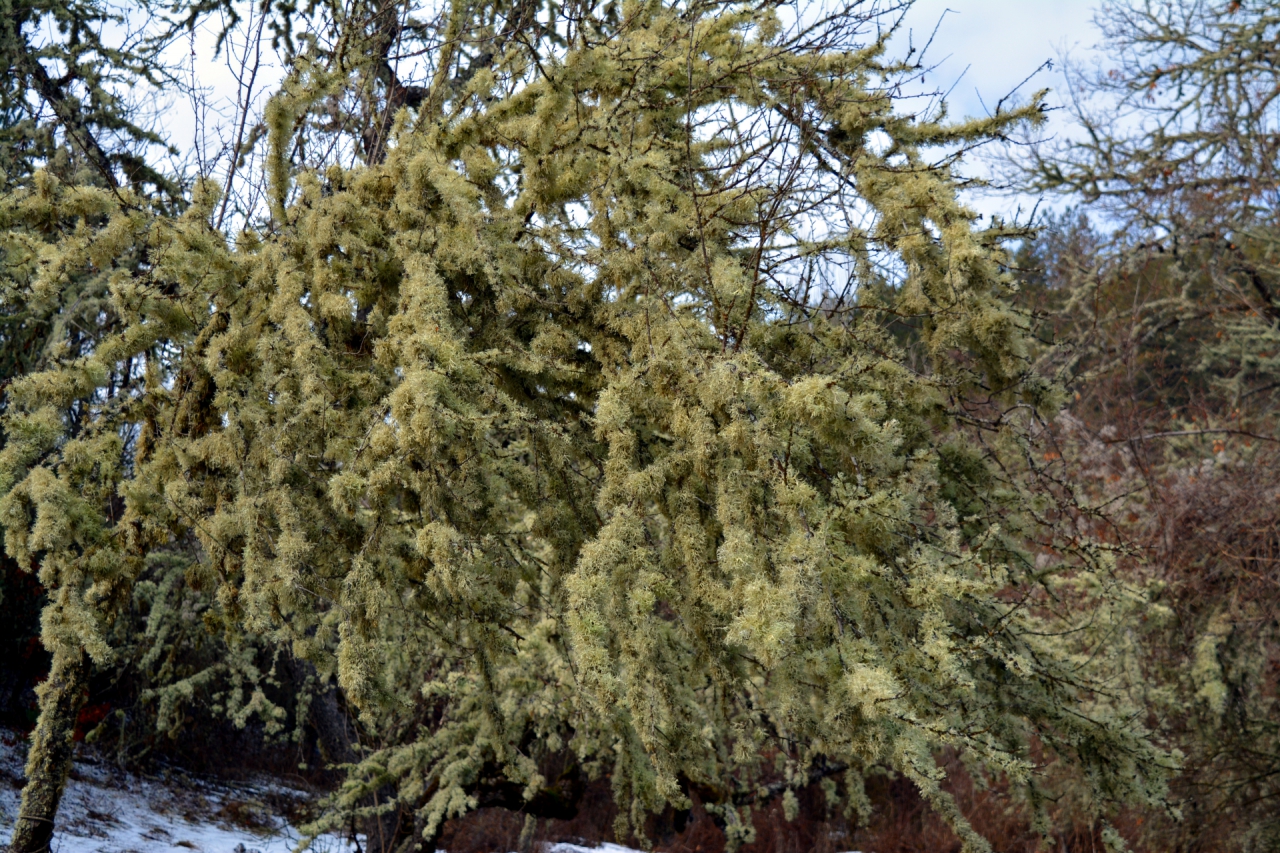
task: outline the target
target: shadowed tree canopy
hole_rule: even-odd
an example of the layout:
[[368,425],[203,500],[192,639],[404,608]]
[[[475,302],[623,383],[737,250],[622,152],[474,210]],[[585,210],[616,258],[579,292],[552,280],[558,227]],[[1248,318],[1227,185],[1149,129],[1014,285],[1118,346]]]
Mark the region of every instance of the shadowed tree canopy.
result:
[[1260,0],[1110,0],[1098,12],[1108,54],[1106,73],[1071,75],[1072,113],[1081,131],[1025,150],[1020,181],[1067,195],[1105,216],[1060,224],[1059,235],[1036,246],[1049,272],[1045,301],[1054,304],[1055,347],[1044,359],[1072,377],[1078,400],[1063,430],[1063,476],[1073,478],[1100,505],[1114,506],[1112,529],[1142,557],[1126,570],[1159,583],[1169,616],[1149,624],[1136,678],[1152,717],[1186,756],[1174,790],[1185,820],[1147,822],[1145,843],[1153,850],[1271,849],[1280,844],[1276,809],[1280,721],[1277,704],[1276,557],[1280,528],[1275,499],[1280,442],[1280,231],[1277,227],[1280,69],[1280,7]]
[[886,765],[909,777],[973,850],[988,849],[950,801],[935,755],[947,748],[1041,803],[1053,793],[1038,770],[1048,754],[1081,768],[1090,809],[1121,799],[1158,803],[1168,762],[1107,682],[1123,645],[1115,628],[1138,599],[1113,580],[1105,553],[1075,531],[1069,500],[1037,485],[1033,446],[1040,415],[1061,401],[1030,369],[997,224],[983,231],[957,199],[957,151],[1039,118],[1038,106],[969,123],[902,109],[894,84],[913,69],[883,59],[887,29],[872,3],[835,10],[749,2],[649,2],[532,8],[453,4],[443,12],[434,76],[397,115],[384,149],[357,168],[300,169],[292,156],[307,113],[353,78],[304,52],[266,113],[271,223],[230,240],[212,226],[218,194],[206,183],[176,219],[43,174],[10,201],[19,216],[96,214],[40,268],[32,286],[56,292],[71,271],[102,271],[122,326],[84,354],[14,383],[1,464],[6,548],[21,561],[36,561],[52,602],[44,620],[47,645],[108,660],[105,626],[148,552],[189,536],[200,543],[192,577],[215,589],[226,616],[285,645],[338,683],[370,737],[335,800],[336,814],[368,809],[372,793],[411,818],[400,832],[406,849],[431,844],[443,820],[492,801],[549,811],[573,800],[574,779],[608,774],[623,810],[619,832],[639,828],[645,813],[702,799],[736,843],[749,838],[751,803],[838,773],[847,803],[860,804],[861,772]]

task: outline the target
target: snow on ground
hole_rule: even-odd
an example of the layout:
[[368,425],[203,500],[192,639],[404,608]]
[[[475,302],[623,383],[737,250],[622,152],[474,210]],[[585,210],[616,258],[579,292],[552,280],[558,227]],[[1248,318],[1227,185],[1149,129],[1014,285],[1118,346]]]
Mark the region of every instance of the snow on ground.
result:
[[[173,851],[201,853],[292,853],[299,840],[299,832],[279,815],[290,799],[307,800],[308,793],[267,781],[229,786],[176,774],[169,779],[125,773],[83,750],[74,765],[60,809],[51,853],[159,853]],[[25,752],[20,734],[0,729],[0,850],[7,847],[18,810]],[[546,848],[545,853],[640,853],[611,843],[593,848],[560,842]],[[356,848],[346,839],[322,835],[309,848],[316,853],[353,853]]]
[[[199,780],[150,778],[121,772],[83,751],[74,766],[59,812],[52,853],[158,853],[179,850],[218,853],[290,853],[299,842],[298,832],[277,814],[289,798],[306,798],[307,793],[274,784],[248,784],[231,787]],[[20,735],[0,729],[0,848],[7,846],[18,809],[24,758]],[[355,849],[351,843],[327,835],[316,840],[310,848],[318,853],[346,853]]]
[[[72,770],[62,802],[51,853],[186,853],[292,853],[299,840],[299,832],[278,815],[289,798],[307,799],[308,793],[271,782],[240,784],[232,787],[179,775],[166,779],[122,772],[94,756],[89,750],[81,750]],[[25,756],[21,735],[0,728],[0,851],[7,846],[18,810]],[[353,853],[355,847],[346,839],[323,835],[308,848],[316,853]],[[591,848],[568,844],[555,844],[545,853],[640,853],[614,844]]]

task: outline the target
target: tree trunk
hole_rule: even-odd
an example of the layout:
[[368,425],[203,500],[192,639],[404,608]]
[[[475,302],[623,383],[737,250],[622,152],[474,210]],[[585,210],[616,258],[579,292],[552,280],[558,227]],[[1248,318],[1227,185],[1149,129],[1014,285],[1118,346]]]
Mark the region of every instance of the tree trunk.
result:
[[[337,686],[327,685],[318,691],[309,708],[309,720],[316,734],[318,747],[324,760],[330,765],[355,763],[359,759],[353,725],[341,703]],[[364,853],[398,853],[413,847],[406,847],[406,841],[412,842],[412,834],[419,831],[413,819],[401,806],[390,812],[366,818],[360,822],[358,829],[365,836]],[[385,785],[372,799],[371,805],[379,801],[395,800],[395,789]],[[315,668],[308,662],[298,661],[296,665],[300,674],[315,675]]]
[[83,649],[55,650],[50,675],[37,689],[40,713],[31,742],[26,771],[26,781],[10,844],[10,853],[45,853],[49,851],[56,815],[74,753],[73,737],[78,715],[84,703],[89,672],[89,661]]

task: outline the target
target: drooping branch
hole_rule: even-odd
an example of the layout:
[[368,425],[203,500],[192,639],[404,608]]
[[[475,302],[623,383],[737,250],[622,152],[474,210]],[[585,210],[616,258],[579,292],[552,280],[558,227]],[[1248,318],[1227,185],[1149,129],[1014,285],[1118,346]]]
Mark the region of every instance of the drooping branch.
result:
[[119,186],[110,159],[89,127],[82,119],[73,98],[69,97],[58,82],[52,79],[41,63],[28,52],[24,52],[20,60],[21,70],[31,81],[35,90],[50,107],[64,127],[68,138],[91,162],[112,190],[118,190]]

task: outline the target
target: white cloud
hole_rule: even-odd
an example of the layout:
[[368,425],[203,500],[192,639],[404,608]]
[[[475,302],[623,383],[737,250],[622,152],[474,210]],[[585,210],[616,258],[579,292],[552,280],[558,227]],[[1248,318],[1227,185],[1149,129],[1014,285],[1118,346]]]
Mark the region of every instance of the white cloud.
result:
[[[1099,34],[1093,23],[1098,0],[917,0],[906,16],[904,27],[891,46],[900,54],[910,43],[921,49],[938,28],[926,58],[926,66],[936,66],[927,79],[927,89],[950,93],[946,99],[953,119],[992,113],[1001,99],[1023,84],[1017,94],[1024,98],[1043,88],[1051,89],[1047,100],[1052,108],[1063,104],[1065,80],[1061,60],[1066,55],[1076,62],[1092,62]],[[1006,214],[1020,205],[1025,209],[1037,203],[1035,198],[998,196],[969,199],[975,208],[988,215]],[[1069,132],[1065,111],[1051,112],[1047,131],[1057,134]],[[980,158],[972,158],[966,168],[970,173],[985,174],[987,167]],[[1037,71],[1049,59],[1053,68]]]
[[[1065,51],[1078,58],[1087,55],[1098,37],[1091,21],[1097,5],[1093,0],[918,0],[907,15],[906,24],[917,47],[926,43],[936,24],[939,30],[928,55],[938,66],[932,78],[935,85],[944,90],[951,89],[952,112],[956,115],[980,115],[994,108],[996,103],[1047,60],[1054,60],[1055,70],[1039,72],[1022,90],[1027,95],[1043,87],[1057,88],[1063,85],[1058,60]],[[905,45],[905,32],[897,46]]]

